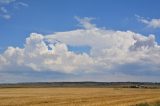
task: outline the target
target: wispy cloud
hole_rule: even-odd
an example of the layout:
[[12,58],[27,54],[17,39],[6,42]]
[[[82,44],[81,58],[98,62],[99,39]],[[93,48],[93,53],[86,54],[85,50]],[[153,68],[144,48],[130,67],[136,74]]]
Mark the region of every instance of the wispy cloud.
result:
[[11,18],[11,16],[8,12],[8,10],[4,7],[0,7],[0,17],[1,17],[7,20]]
[[81,18],[77,16],[73,17],[79,22],[81,27],[88,29],[96,28],[96,25],[95,24],[91,24],[91,21],[95,19],[95,18],[86,17],[82,18]]
[[1,12],[6,13],[9,11],[4,7],[0,7]]
[[28,7],[29,5],[23,2],[18,2],[14,4],[14,8],[18,9],[22,7]]
[[3,14],[3,15],[0,14],[1,17],[7,20],[11,18],[11,15],[7,14]]
[[9,4],[16,1],[17,0],[0,0],[0,4],[2,5],[3,4]]
[[14,8],[28,7],[28,4],[27,4],[23,2],[19,2],[15,0],[0,0],[0,17],[2,17],[2,18],[7,20],[11,18],[11,14],[9,9],[6,7],[10,6],[11,8],[16,7]]
[[160,19],[146,19],[143,17],[136,15],[137,18],[139,22],[140,22],[147,25],[148,27],[155,28],[160,28]]

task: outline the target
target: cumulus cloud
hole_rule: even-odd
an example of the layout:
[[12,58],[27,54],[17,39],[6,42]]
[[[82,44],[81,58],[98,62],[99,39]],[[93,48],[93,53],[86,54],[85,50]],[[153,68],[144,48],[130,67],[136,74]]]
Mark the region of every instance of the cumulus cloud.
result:
[[137,41],[134,43],[135,44],[131,46],[131,50],[137,50],[144,49],[155,48],[153,47],[157,45],[157,43],[155,41],[155,36],[154,35],[150,35],[146,38],[142,38],[135,36],[134,35],[134,39]]
[[[66,44],[62,43],[51,44],[47,45],[44,40],[44,36],[40,34],[32,33],[29,38],[26,38],[25,48],[21,48],[15,47],[17,48],[12,47],[8,47],[8,48],[0,57],[0,63],[1,70],[3,67],[4,71],[6,67],[10,69],[12,69],[12,65],[14,68],[15,66],[19,67],[24,66],[24,67],[28,67],[36,71],[58,71],[62,72],[69,73],[76,70],[89,70],[87,66],[85,65],[89,65],[93,64],[93,60],[86,54],[85,53],[81,54],[75,54],[74,52],[68,51],[68,48]],[[49,47],[51,48],[49,51]]]
[[[139,67],[145,72],[145,70],[148,72],[148,68],[145,67],[150,67],[150,71],[155,72],[159,72],[160,68],[159,66],[160,62],[159,57],[160,59],[160,46],[156,43],[154,35],[145,36],[141,34],[130,31],[119,31],[109,30],[102,28],[97,28],[96,25],[90,23],[90,19],[88,18],[80,19],[82,18],[77,18],[81,25],[83,25],[83,28],[64,32],[57,32],[53,34],[48,35],[44,35],[35,33],[33,33],[27,38],[23,48],[15,47],[7,47],[9,48],[3,52],[5,53],[0,54],[0,71],[11,70],[16,70],[20,68],[24,69],[28,68],[34,71],[48,71],[64,73],[86,73],[101,72],[105,72],[113,70],[122,73],[133,71]],[[77,53],[68,49],[69,46],[86,46],[91,48],[89,53]],[[128,66],[134,66],[132,70],[126,67]],[[126,69],[125,71],[119,70],[121,69]],[[117,68],[120,67],[120,69]]]
[[138,16],[136,15],[138,19],[141,23],[145,24],[149,27],[156,28],[160,28],[160,19],[149,19],[151,20],[146,19],[143,17]]

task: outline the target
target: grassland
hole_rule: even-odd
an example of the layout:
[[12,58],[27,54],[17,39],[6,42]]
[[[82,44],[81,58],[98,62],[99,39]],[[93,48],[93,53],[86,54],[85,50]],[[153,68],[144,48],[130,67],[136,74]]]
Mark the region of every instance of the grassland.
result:
[[71,88],[68,87],[64,88],[0,88],[0,106],[128,106],[137,104],[142,103],[152,103],[160,100],[160,89],[146,89],[142,88],[138,89],[134,88]]

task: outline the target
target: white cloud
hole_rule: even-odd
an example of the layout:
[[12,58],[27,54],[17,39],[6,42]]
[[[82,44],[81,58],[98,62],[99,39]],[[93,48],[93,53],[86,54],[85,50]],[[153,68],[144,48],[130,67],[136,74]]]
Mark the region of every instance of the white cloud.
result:
[[[20,67],[29,68],[35,71],[52,71],[64,73],[76,73],[80,72],[84,73],[97,72],[105,72],[111,70],[117,70],[117,67],[124,67],[123,69],[126,69],[125,72],[133,71],[133,70],[126,68],[128,64],[129,65],[133,64],[136,70],[136,66],[141,67],[141,69],[146,70],[146,67],[150,67],[150,71],[156,72],[160,70],[159,63],[160,65],[160,46],[156,43],[154,35],[145,36],[131,31],[117,31],[98,28],[90,23],[90,20],[83,19],[79,19],[81,23],[81,21],[86,20],[83,22],[84,29],[80,29],[69,31],[63,32],[59,32],[49,35],[45,35],[33,33],[27,38],[23,48],[13,47],[9,47],[4,53],[0,55],[0,70],[12,70]],[[91,48],[90,53],[86,53],[78,54],[73,51],[69,51],[68,45],[73,46],[88,46]],[[120,73],[124,71],[118,70]]]
[[154,19],[148,20],[142,17],[138,16],[137,16],[139,21],[143,23],[144,24],[145,24],[150,27],[155,28],[160,28],[160,19]]
[[[74,52],[68,51],[66,44],[60,43],[58,43],[54,45],[53,44],[47,45],[46,44],[44,41],[44,36],[40,35],[41,34],[32,33],[30,37],[26,39],[26,43],[24,48],[23,49],[10,47],[2,54],[0,59],[1,65],[2,68],[4,65],[4,69],[5,71],[5,67],[9,68],[17,66],[19,67],[20,66],[28,67],[36,71],[41,71],[45,70],[65,72],[65,73],[69,73],[73,71],[82,69],[88,71],[88,67],[85,65],[89,65],[93,64],[93,60],[86,54],[85,53],[81,54],[75,54]],[[49,46],[51,49],[50,51],[48,48]]]

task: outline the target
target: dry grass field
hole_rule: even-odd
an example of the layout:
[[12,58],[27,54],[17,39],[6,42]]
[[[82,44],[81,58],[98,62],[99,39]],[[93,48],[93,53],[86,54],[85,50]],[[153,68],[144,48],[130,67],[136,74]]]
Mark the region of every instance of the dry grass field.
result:
[[140,103],[146,102],[151,103],[160,100],[160,89],[143,89],[123,88],[1,88],[0,91],[0,106],[127,106],[134,105]]

